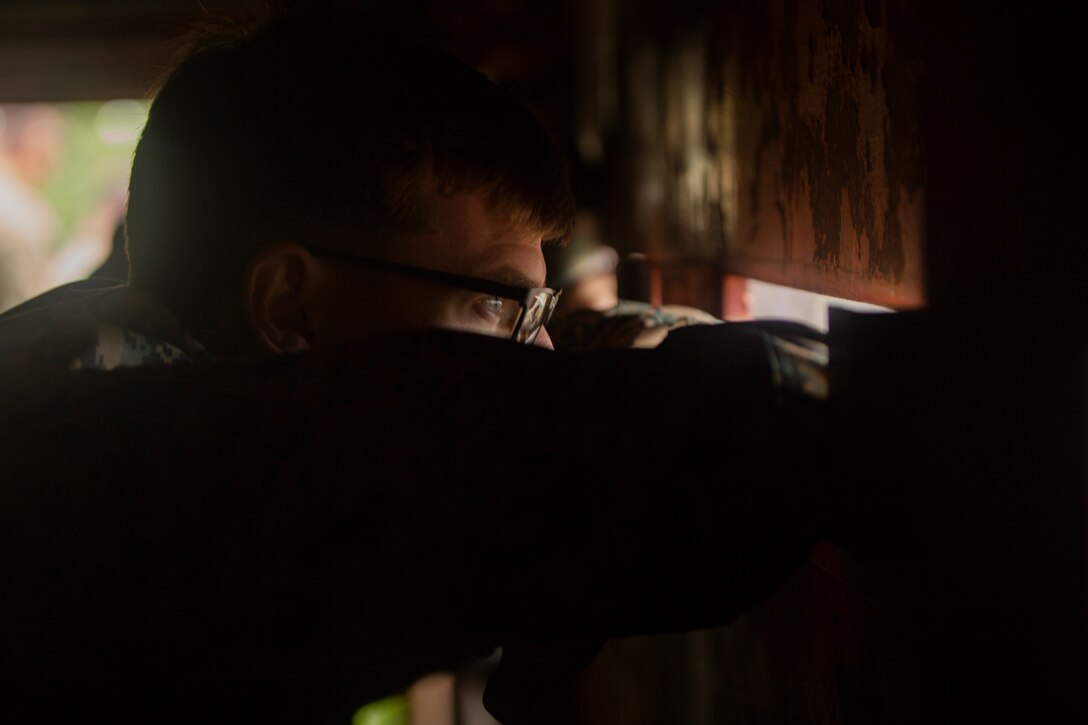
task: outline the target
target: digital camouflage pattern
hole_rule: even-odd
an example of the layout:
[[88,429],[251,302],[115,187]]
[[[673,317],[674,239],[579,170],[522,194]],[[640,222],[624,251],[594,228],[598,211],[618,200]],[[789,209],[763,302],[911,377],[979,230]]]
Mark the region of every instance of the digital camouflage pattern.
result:
[[548,326],[548,332],[557,349],[570,350],[581,350],[623,347],[655,347],[671,329],[696,324],[716,324],[722,321],[702,311],[687,307],[673,306],[655,306],[648,303],[630,300],[620,300],[615,306],[606,310],[581,309],[557,310]]
[[25,365],[48,368],[64,367],[71,370],[112,370],[117,368],[176,364],[211,358],[206,349],[186,332],[174,316],[150,295],[134,287],[109,281],[88,280],[59,287],[20,305],[0,316],[0,366]]

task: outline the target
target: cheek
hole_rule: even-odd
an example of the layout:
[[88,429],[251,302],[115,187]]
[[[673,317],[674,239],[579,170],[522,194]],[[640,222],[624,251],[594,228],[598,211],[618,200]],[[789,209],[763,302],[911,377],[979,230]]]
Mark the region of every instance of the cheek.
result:
[[432,286],[412,280],[389,276],[371,280],[364,284],[358,279],[339,285],[330,299],[331,308],[327,318],[327,338],[346,341],[381,332],[437,326],[442,327],[456,327],[456,311],[447,296]]
[[542,327],[536,337],[533,344],[536,346],[552,350],[554,350],[554,345],[545,327]]
[[307,308],[310,325],[319,341],[332,343],[349,341],[380,330],[388,316],[388,311],[384,308],[388,295],[382,280],[370,279],[371,275],[350,275],[333,273],[323,279],[321,287],[315,292],[313,302]]

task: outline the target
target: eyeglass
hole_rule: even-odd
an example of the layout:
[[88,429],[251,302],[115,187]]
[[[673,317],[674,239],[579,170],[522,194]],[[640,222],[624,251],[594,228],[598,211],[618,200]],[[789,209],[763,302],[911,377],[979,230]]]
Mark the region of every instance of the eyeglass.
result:
[[[490,295],[489,303],[496,299],[499,303],[490,305],[497,316],[499,335],[508,334],[511,340],[530,345],[552,316],[562,291],[544,287],[526,287],[404,264],[385,260],[354,255],[307,245],[307,249],[316,256],[388,271],[474,292]],[[502,304],[503,299],[515,301],[517,306]]]

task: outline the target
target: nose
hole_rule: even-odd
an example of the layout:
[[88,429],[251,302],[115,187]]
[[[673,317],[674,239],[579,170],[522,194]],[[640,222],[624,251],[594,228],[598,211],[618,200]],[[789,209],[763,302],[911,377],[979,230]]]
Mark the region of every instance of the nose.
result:
[[554,350],[554,346],[549,334],[548,333],[546,327],[541,327],[534,340],[533,345],[545,348],[550,350]]

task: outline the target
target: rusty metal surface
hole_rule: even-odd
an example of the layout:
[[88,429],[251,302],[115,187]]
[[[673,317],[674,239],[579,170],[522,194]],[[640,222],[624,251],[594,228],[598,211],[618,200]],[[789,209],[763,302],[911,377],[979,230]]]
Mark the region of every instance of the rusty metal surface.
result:
[[911,308],[924,304],[924,153],[921,129],[922,36],[917,8],[905,2],[807,0],[708,5],[681,1],[667,7],[646,0],[629,9],[621,25],[624,159],[619,160],[628,189],[621,235],[629,248],[663,260],[700,258],[731,273],[898,308]]
[[0,5],[0,102],[48,102],[148,97],[156,80],[169,65],[177,49],[176,39],[192,23],[214,15],[254,5],[254,0],[208,0],[204,2],[185,0],[155,0],[151,2],[132,0],[100,0],[96,2],[72,0],[44,3],[27,0],[11,0]]
[[719,117],[723,140],[728,140],[730,118],[734,119],[737,213],[735,232],[724,239],[731,268],[770,281],[897,307],[912,307],[923,303],[923,234],[924,176],[920,100],[922,63],[917,13],[912,4],[893,2],[779,2],[762,5],[734,27],[734,53],[725,56]]

